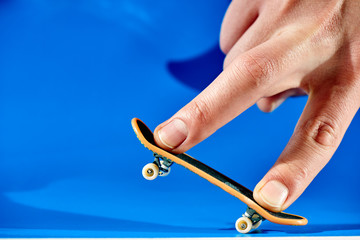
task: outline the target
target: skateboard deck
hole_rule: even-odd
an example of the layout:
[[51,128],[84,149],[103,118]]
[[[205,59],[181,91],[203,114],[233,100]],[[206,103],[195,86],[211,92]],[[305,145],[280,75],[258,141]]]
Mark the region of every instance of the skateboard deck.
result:
[[[253,197],[253,192],[235,181],[217,171],[192,157],[184,153],[182,154],[173,154],[161,148],[156,145],[152,131],[140,120],[135,117],[132,121],[132,126],[139,140],[145,147],[154,152],[154,156],[172,164],[174,162],[186,168],[232,195],[239,199],[247,205],[250,210],[250,216],[246,212],[243,216],[250,218],[254,216],[258,217],[262,220],[266,219],[274,223],[286,225],[307,225],[307,219],[303,217],[283,212],[272,212],[260,206]],[[158,160],[156,164],[160,164]],[[243,232],[248,232],[247,230]],[[237,228],[241,232],[241,231]]]

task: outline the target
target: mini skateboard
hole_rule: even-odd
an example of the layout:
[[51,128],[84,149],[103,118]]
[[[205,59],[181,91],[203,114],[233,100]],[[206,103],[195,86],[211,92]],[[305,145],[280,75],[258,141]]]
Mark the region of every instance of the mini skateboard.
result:
[[246,233],[259,227],[262,222],[266,219],[274,223],[286,225],[307,225],[307,219],[303,217],[282,212],[273,212],[263,208],[257,203],[253,197],[253,192],[240,184],[192,157],[184,153],[182,154],[173,154],[157,146],[152,132],[141,120],[134,118],[132,121],[132,126],[140,142],[147,148],[152,151],[155,158],[154,162],[144,166],[142,173],[145,179],[152,180],[159,176],[167,176],[170,172],[171,166],[174,162],[186,168],[232,195],[236,197],[246,204],[248,207],[245,213],[236,221],[235,226],[240,233]]

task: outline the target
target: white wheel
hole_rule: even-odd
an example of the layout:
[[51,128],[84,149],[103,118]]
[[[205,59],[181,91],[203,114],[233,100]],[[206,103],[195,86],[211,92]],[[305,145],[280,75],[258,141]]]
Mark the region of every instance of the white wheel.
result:
[[253,225],[252,229],[255,230],[256,229],[261,225],[262,221],[261,219],[259,222],[258,222],[254,225]]
[[147,180],[154,180],[159,174],[159,167],[155,164],[153,163],[149,163],[143,167],[142,172],[143,177]]
[[242,217],[240,218],[236,221],[236,222],[235,226],[237,231],[241,233],[247,233],[251,230],[253,225],[250,219],[246,217]]
[[171,168],[169,167],[167,172],[161,172],[163,173],[159,176],[164,177],[165,177],[170,174]]

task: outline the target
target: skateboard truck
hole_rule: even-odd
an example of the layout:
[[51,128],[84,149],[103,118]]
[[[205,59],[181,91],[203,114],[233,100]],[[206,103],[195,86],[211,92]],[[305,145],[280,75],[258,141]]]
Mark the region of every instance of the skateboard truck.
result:
[[264,218],[253,209],[249,207],[247,207],[247,209],[245,213],[237,220],[235,225],[238,232],[242,233],[246,233],[252,230],[254,230],[258,228],[261,225],[262,221],[267,220]]
[[171,169],[171,165],[173,164],[173,161],[169,159],[154,152],[153,154],[155,158],[153,162],[148,164],[143,167],[142,173],[145,179],[149,180],[153,180],[159,176],[165,177],[166,176],[170,173]]
[[154,161],[154,162],[159,168],[159,176],[167,176],[170,172],[171,168],[170,168],[173,163],[173,161],[154,152],[153,154],[155,158]]

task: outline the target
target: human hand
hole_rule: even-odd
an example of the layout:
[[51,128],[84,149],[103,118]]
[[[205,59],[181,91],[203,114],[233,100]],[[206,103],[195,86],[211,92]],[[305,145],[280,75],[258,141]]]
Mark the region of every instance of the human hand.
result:
[[224,62],[224,71],[200,94],[168,120],[158,126],[155,130],[155,140],[162,147],[175,153],[184,152],[203,140],[257,102],[260,109],[266,112],[274,110],[289,96],[305,94],[309,95],[308,101],[288,144],[275,164],[257,185],[254,191],[254,198],[259,204],[272,211],[282,211],[291,205],[301,194],[331,158],[341,141],[350,123],[360,106],[360,1],[346,0],[322,0],[318,1],[308,0],[234,0],[230,5],[223,21],[220,39],[220,47],[227,56]]

